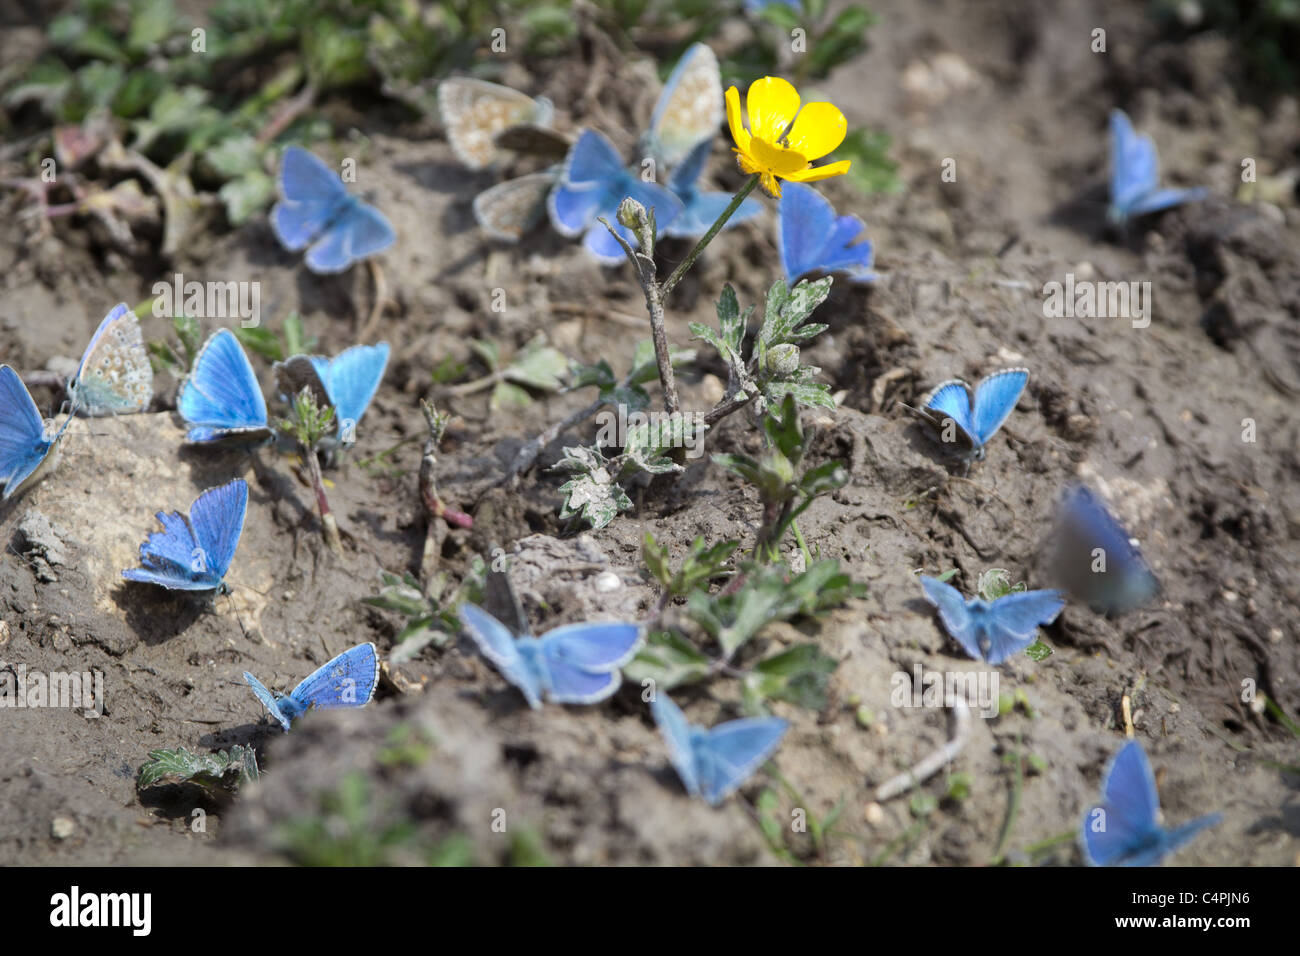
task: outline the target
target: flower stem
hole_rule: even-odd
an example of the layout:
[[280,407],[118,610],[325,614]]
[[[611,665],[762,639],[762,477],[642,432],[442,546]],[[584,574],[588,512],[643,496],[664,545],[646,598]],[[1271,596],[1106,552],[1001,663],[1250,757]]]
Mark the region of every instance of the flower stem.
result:
[[660,286],[661,297],[666,297],[669,293],[692,266],[700,255],[757,185],[759,181],[759,174],[753,174],[735,195],[730,203],[711,227],[701,238],[686,257]]

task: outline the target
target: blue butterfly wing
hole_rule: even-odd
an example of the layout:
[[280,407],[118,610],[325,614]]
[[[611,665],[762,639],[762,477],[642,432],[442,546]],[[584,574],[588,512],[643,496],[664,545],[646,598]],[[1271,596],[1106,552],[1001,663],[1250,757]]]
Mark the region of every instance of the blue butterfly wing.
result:
[[289,146],[283,155],[280,174],[281,200],[274,205],[270,217],[272,228],[282,245],[290,251],[300,251],[321,235],[338,216],[351,198],[338,173],[311,153],[297,146]]
[[672,171],[668,184],[670,189],[685,201],[696,192],[697,183],[711,154],[713,143],[711,138],[701,140]]
[[241,535],[246,513],[248,494],[247,483],[242,479],[235,479],[227,484],[204,491],[191,505],[190,521],[209,574],[216,578],[218,585],[224,577],[231,563]]
[[339,432],[345,432],[350,422],[352,432],[372,400],[381,382],[390,354],[390,347],[385,341],[374,345],[359,345],[348,348],[333,359],[312,356],[311,361],[335,409]]
[[923,407],[931,412],[931,420],[941,429],[945,420],[950,419],[956,424],[961,433],[962,444],[968,444],[973,448],[979,447],[976,437],[976,431],[972,414],[969,389],[965,382],[958,380],[949,380],[938,385],[928,395]]
[[777,241],[782,264],[788,284],[793,285],[798,278],[810,272],[820,269],[827,238],[834,232],[836,216],[832,205],[811,186],[788,181],[783,186],[781,199],[778,204],[778,218]]
[[591,129],[583,129],[565,159],[561,180],[565,185],[578,189],[605,189],[614,183],[625,171],[622,159],[613,145],[603,134]]
[[733,720],[711,728],[695,745],[697,764],[700,774],[700,789],[703,796],[711,805],[717,805],[747,780],[751,774],[775,752],[788,728],[788,722],[781,718],[769,717]]
[[[634,249],[638,244],[631,231],[617,222],[618,208],[624,198],[632,198],[648,210],[654,209],[657,228],[662,232],[680,215],[684,207],[680,199],[669,190],[654,183],[648,183],[623,171],[610,189],[606,190],[597,208],[597,215],[605,219]],[[593,257],[603,265],[615,265],[625,260],[625,253],[603,222],[596,221],[591,224],[584,238],[584,246]]]
[[164,529],[160,532],[152,532],[139,548],[142,567],[122,570],[122,576],[129,580],[156,584],[172,590],[210,590],[220,586],[222,575],[214,573],[188,516],[175,512],[157,512],[156,517]]
[[243,677],[245,681],[272,716],[279,721],[285,731],[290,730],[291,720],[282,710],[275,695],[269,690],[249,672],[244,672]]
[[1150,138],[1136,133],[1127,115],[1116,108],[1110,115],[1111,149],[1111,206],[1122,218],[1130,215],[1134,202],[1157,189],[1159,176],[1157,151]]
[[178,392],[177,409],[191,427],[186,437],[189,442],[205,442],[245,433],[251,438],[269,435],[266,406],[255,373],[235,335],[229,329],[219,329],[206,342],[196,358],[193,368]]
[[681,710],[666,694],[656,694],[651,702],[652,715],[667,745],[670,760],[688,792],[693,796],[700,796],[700,783],[697,771],[694,740],[697,735]]
[[726,114],[719,65],[712,48],[700,42],[691,46],[681,58],[670,75],[652,113],[647,139],[651,151],[659,162],[671,167],[682,161],[702,140],[712,139]]
[[515,638],[508,628],[486,612],[472,604],[464,603],[458,611],[461,623],[482,654],[513,684],[523,693],[531,707],[535,709],[541,707],[542,684],[539,676],[525,659]]
[[593,622],[560,626],[551,630],[540,638],[548,663],[560,663],[598,673],[615,671],[635,657],[644,642],[644,631],[640,624],[624,622]]
[[1066,603],[1060,593],[1053,590],[1035,590],[1007,594],[992,602],[984,612],[986,637],[988,646],[983,656],[988,664],[998,664],[1028,647],[1036,640],[1038,627],[1053,622]]
[[942,622],[949,635],[954,638],[971,657],[982,660],[984,655],[979,642],[982,622],[972,613],[967,601],[957,589],[933,577],[922,575],[920,581],[927,600],[937,608]]
[[986,377],[977,387],[974,402],[975,406],[972,418],[973,436],[982,447],[1002,425],[1014,409],[1026,385],[1029,373],[1026,368],[1014,368],[1000,371]]
[[547,197],[547,208],[549,217],[554,228],[567,238],[573,238],[583,233],[598,213],[602,200],[602,193],[599,189],[585,188],[577,188],[563,184],[555,187]]
[[866,227],[864,222],[857,215],[836,216],[830,235],[824,239],[822,261],[817,267],[826,272],[842,272],[855,281],[868,281],[876,277],[872,270],[874,253],[873,243],[862,237]]
[[[1117,615],[1126,613],[1148,603],[1159,594],[1160,583],[1131,542],[1127,533],[1099,500],[1085,486],[1077,485],[1067,491],[1063,504],[1056,558],[1056,572],[1061,584],[1074,596],[1099,612]],[[1105,561],[1104,570],[1092,570],[1099,550]]]
[[68,386],[75,407],[83,408],[89,415],[136,413],[148,408],[153,396],[153,372],[143,341],[138,321],[133,311],[123,303],[115,306],[101,322],[85,351],[76,376]]
[[[583,246],[594,260],[605,266],[614,266],[626,260],[622,248],[604,224],[598,222],[588,228],[583,241]],[[635,248],[637,244],[629,231],[612,219],[609,219],[610,225],[627,241]]]
[[614,694],[621,685],[621,673],[617,670],[606,672],[592,672],[563,663],[555,663],[545,659],[547,691],[547,697],[554,702],[568,704],[592,704],[605,700]]
[[[723,192],[711,191],[707,192],[696,192],[691,195],[677,194],[682,199],[684,206],[682,213],[674,219],[668,227],[662,230],[663,235],[676,238],[698,238],[708,230],[730,203],[734,196]],[[724,231],[757,217],[762,211],[762,204],[755,199],[747,198],[728,220],[724,227]]]
[[339,214],[307,252],[303,262],[316,274],[331,274],[342,272],[354,263],[389,248],[396,239],[396,234],[389,220],[377,208],[350,196]]
[[47,439],[44,422],[35,403],[19,375],[10,366],[0,366],[0,480],[4,485],[3,499],[7,499],[17,492],[45,461],[57,439]]
[[1128,216],[1139,216],[1204,198],[1209,195],[1209,189],[1202,187],[1194,188],[1161,188],[1145,195],[1134,202],[1128,210]]
[[372,699],[380,674],[380,664],[374,643],[364,643],[346,650],[316,670],[296,686],[290,696],[305,708],[332,709],[363,706]]
[[1222,821],[1222,814],[1215,812],[1195,819],[1189,822],[1165,831],[1162,843],[1163,855],[1171,854],[1190,842],[1202,831],[1218,824]]

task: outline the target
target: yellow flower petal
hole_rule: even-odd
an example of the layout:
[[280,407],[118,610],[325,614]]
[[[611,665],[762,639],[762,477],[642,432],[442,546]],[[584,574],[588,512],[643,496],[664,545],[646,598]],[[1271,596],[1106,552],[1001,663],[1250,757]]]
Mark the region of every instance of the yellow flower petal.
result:
[[799,182],[810,182],[822,180],[846,173],[852,164],[848,160],[844,160],[818,167],[811,167],[797,172],[782,174],[788,180]]
[[786,80],[776,77],[763,77],[750,85],[747,96],[747,103],[750,131],[752,137],[774,143],[784,134],[799,111],[800,98],[794,87]]
[[830,103],[814,102],[805,105],[799,113],[786,140],[789,146],[811,159],[818,159],[834,151],[844,140],[847,129],[846,119],[840,110]]
[[737,87],[733,86],[727,90],[725,99],[728,124],[734,141],[741,150],[746,150],[750,147],[751,134],[744,129],[742,122],[739,95]]
[[779,176],[784,176],[808,167],[808,158],[799,152],[781,147],[759,138],[755,137],[751,142],[747,151],[757,165],[774,173]]

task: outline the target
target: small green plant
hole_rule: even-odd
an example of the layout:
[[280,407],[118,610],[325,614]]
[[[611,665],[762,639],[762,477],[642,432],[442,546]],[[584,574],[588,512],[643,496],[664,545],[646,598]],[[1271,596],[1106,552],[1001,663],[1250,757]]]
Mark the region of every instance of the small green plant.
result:
[[255,753],[252,748],[235,745],[230,750],[206,754],[192,753],[182,746],[173,750],[161,749],[150,751],[148,762],[141,767],[137,782],[138,789],[142,791],[156,786],[187,785],[197,786],[211,796],[231,795],[242,786],[258,780],[260,775]]
[[315,495],[325,541],[332,551],[341,554],[342,548],[338,525],[328,502],[317,451],[323,438],[334,432],[334,408],[328,405],[319,406],[310,386],[304,388],[293,397],[291,418],[278,420],[279,428],[299,444]]
[[173,316],[173,326],[178,342],[178,347],[164,341],[150,341],[146,346],[155,372],[165,370],[177,375],[184,375],[190,370],[201,346],[202,338],[201,328],[197,319],[185,315]]
[[232,330],[243,346],[269,362],[280,362],[291,356],[310,353],[316,347],[316,339],[306,337],[302,320],[297,312],[290,312],[283,321],[279,335],[265,326],[249,327],[237,326]]
[[493,412],[504,409],[525,407],[533,402],[529,390],[557,393],[563,386],[571,362],[555,348],[545,345],[543,337],[539,335],[510,357],[505,357],[496,343],[486,340],[471,339],[470,346],[488,368],[488,374],[476,380],[444,388],[444,394],[465,395],[492,388],[489,406]]
[[272,840],[277,849],[300,866],[381,866],[397,862],[396,851],[403,847],[412,847],[417,839],[415,827],[409,820],[401,819],[390,823],[379,822],[379,813],[371,802],[369,785],[362,771],[353,770],[342,777],[336,789],[320,793],[317,812],[291,819],[279,825],[273,833]]
[[[753,554],[759,561],[773,561],[779,558],[781,541],[802,513],[820,496],[836,490],[848,482],[848,473],[841,463],[833,461],[823,463],[801,472],[806,445],[794,394],[786,393],[778,412],[764,417],[761,425],[769,448],[758,458],[740,454],[717,454],[712,460],[756,487],[763,509],[762,521]],[[804,548],[805,561],[810,557]]]
[[456,610],[463,601],[479,602],[482,598],[483,564],[480,557],[457,588],[451,588],[447,575],[441,572],[431,579],[427,589],[422,589],[414,576],[406,571],[401,577],[386,571],[379,571],[382,587],[379,594],[361,599],[366,604],[401,615],[406,621],[395,639],[396,645],[388,658],[391,665],[397,665],[412,659],[430,645],[441,647],[454,639],[460,628]]

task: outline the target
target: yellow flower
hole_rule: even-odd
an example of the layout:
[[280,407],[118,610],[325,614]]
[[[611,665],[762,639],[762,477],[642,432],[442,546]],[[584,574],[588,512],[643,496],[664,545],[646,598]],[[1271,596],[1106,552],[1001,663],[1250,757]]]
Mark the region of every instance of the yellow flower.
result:
[[742,125],[739,92],[733,85],[726,93],[727,118],[741,169],[747,173],[758,173],[763,190],[775,197],[781,196],[778,178],[805,183],[847,173],[851,163],[847,160],[813,168],[810,163],[833,152],[845,138],[847,127],[845,117],[833,104],[822,102],[807,103],[800,110],[800,97],[792,85],[779,77],[764,77],[751,84],[747,96],[749,130]]

